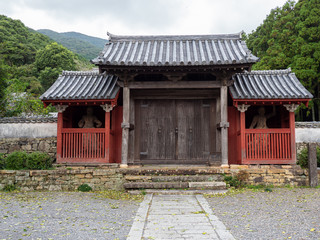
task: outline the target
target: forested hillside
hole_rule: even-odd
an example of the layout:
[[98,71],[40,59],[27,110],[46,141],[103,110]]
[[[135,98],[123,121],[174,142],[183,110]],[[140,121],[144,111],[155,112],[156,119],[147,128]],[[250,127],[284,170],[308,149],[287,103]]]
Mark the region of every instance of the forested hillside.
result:
[[255,69],[281,69],[291,67],[292,70],[307,88],[315,97],[307,109],[303,106],[299,111],[296,118],[299,120],[320,121],[320,29],[320,0],[301,0],[296,3],[293,1],[289,1],[280,8],[273,9],[261,25],[249,35],[246,41],[248,46],[256,56],[262,59],[252,67]]
[[99,38],[88,36],[87,35],[75,32],[69,32],[59,33],[51,30],[45,29],[40,29],[42,30],[38,30],[38,32],[42,33],[59,43],[88,60],[90,60],[98,56],[107,40]]
[[38,98],[55,80],[63,70],[83,70],[91,67],[88,62],[80,58],[71,51],[55,42],[46,36],[26,27],[21,21],[12,19],[0,14],[0,116],[15,116],[23,113],[30,114],[46,113],[47,112]]

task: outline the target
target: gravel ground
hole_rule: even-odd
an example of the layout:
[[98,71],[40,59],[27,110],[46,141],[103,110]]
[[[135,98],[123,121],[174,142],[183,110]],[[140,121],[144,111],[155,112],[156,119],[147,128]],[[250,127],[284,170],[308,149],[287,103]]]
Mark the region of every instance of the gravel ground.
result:
[[98,197],[98,194],[94,193],[68,192],[39,192],[17,193],[2,193],[0,195],[0,239],[12,239],[16,240],[21,239],[96,239],[125,239],[130,230],[131,225],[140,203],[135,201],[114,200]]
[[213,211],[232,233],[236,239],[254,240],[261,239],[320,239],[320,189],[301,188],[287,189],[272,189],[272,192],[255,192],[248,190],[242,193],[216,197],[206,198],[213,209]]

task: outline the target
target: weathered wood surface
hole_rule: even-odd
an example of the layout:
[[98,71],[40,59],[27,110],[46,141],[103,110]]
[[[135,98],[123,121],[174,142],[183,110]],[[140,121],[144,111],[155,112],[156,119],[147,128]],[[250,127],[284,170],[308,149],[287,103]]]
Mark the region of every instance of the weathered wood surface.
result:
[[204,160],[208,162],[215,152],[215,100],[151,100],[145,99],[143,100],[136,100],[135,137],[136,144],[135,147],[135,159],[144,163],[200,163]]

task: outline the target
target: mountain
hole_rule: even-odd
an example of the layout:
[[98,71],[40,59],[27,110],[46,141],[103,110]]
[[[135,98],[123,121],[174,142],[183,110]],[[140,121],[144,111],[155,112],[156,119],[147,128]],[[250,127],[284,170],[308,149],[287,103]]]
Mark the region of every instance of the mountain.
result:
[[15,20],[0,14],[0,117],[5,116],[17,116],[23,114],[44,114],[50,110],[43,108],[43,104],[38,97],[56,80],[63,70],[88,70],[93,67],[87,60],[74,53],[62,45],[55,42],[47,36],[27,27],[19,20]]
[[101,51],[103,48],[107,40],[105,39],[90,36],[76,32],[66,32],[60,33],[47,29],[41,29],[37,31],[47,36],[53,40],[68,48],[70,50],[74,52],[88,60],[90,60],[98,56]]

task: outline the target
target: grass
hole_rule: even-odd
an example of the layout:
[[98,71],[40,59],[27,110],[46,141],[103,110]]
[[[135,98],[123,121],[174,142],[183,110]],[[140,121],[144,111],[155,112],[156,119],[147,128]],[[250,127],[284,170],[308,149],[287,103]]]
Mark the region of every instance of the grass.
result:
[[124,191],[110,190],[103,190],[105,191],[100,191],[96,193],[98,198],[104,198],[118,200],[122,200],[137,201],[141,201],[144,199],[144,195],[143,194],[139,194],[135,195],[128,193]]

